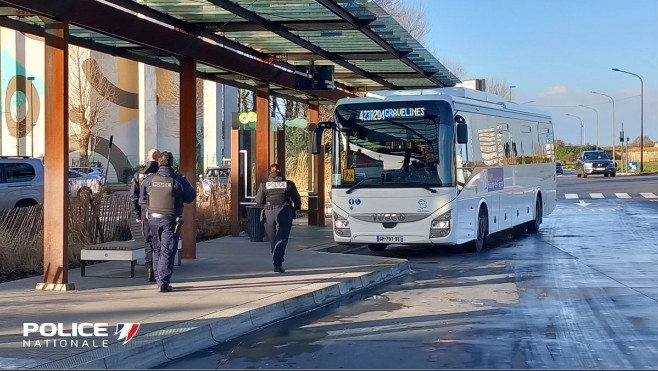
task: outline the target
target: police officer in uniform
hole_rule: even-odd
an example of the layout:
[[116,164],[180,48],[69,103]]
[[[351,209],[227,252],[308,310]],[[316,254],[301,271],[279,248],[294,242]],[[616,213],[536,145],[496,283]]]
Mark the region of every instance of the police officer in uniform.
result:
[[284,259],[284,255],[292,225],[292,221],[296,218],[296,213],[301,207],[301,198],[296,186],[292,181],[286,180],[280,171],[278,164],[271,164],[267,181],[261,184],[256,195],[256,203],[260,205],[264,205],[264,215],[265,231],[271,243],[271,249],[273,260],[274,272],[283,273],[286,272],[282,266]]
[[185,177],[174,172],[173,168],[174,158],[170,152],[162,152],[158,158],[159,168],[157,172],[149,175],[145,180],[140,191],[140,199],[147,204],[148,211],[147,216],[151,230],[153,245],[153,267],[156,281],[160,292],[169,292],[173,290],[169,283],[173,272],[174,260],[177,249],[180,230],[182,226],[182,216],[184,204],[194,202],[196,195],[195,190]]
[[142,184],[147,175],[158,171],[159,166],[157,161],[160,155],[160,151],[154,148],[150,150],[147,156],[147,164],[139,171],[134,174],[132,178],[130,192],[130,199],[137,223],[141,223],[144,239],[145,237],[145,265],[148,275],[148,282],[156,282],[153,270],[153,252],[152,237],[148,220],[146,217],[146,204],[140,203],[139,197]]

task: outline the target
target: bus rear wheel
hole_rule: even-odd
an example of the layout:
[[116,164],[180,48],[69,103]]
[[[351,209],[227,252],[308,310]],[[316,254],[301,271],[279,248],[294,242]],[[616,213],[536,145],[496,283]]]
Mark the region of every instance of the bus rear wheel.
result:
[[385,251],[387,247],[387,245],[385,244],[368,244],[368,248],[372,251],[374,252],[378,252]]
[[540,226],[542,222],[543,211],[542,207],[541,198],[537,197],[536,201],[535,212],[535,218],[527,224],[527,228],[530,233],[537,233],[539,230]]

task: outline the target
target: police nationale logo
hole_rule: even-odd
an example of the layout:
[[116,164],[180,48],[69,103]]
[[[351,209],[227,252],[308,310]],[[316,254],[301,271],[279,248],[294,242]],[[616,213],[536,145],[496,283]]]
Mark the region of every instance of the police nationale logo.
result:
[[140,326],[140,323],[118,323],[116,327],[115,335],[119,334],[118,340],[124,340],[123,344],[127,344],[137,333]]
[[[23,347],[32,348],[93,348],[108,347],[110,344],[110,334],[108,330],[109,323],[72,323],[68,324],[60,323],[23,323]],[[114,335],[118,336],[117,340],[122,341],[124,345],[131,341],[136,335],[140,327],[140,323],[117,323]]]

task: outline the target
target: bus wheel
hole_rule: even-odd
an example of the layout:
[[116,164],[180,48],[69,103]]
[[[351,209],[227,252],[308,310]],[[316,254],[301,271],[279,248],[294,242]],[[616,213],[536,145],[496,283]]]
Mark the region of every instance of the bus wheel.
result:
[[478,214],[477,223],[477,230],[476,239],[470,243],[470,251],[475,252],[481,252],[485,248],[487,243],[488,227],[488,217],[486,209],[483,207],[481,207]]
[[368,244],[368,248],[372,251],[374,252],[378,252],[385,251],[387,246],[386,244]]
[[541,199],[539,196],[536,201],[535,214],[535,219],[532,221],[528,223],[528,228],[527,228],[530,233],[537,233],[539,230],[540,226],[542,222],[542,218],[543,212],[542,208]]

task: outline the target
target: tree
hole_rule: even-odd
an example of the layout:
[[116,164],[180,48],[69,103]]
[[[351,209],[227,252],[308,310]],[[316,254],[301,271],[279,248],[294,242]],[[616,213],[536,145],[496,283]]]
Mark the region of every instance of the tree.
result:
[[404,0],[376,0],[377,4],[388,13],[408,32],[420,43],[424,45],[425,37],[429,33],[430,27],[427,18],[427,14],[421,6],[417,6],[413,7],[408,5]]
[[503,97],[510,100],[510,92],[509,85],[506,80],[501,80],[497,78],[493,77],[486,78],[486,92],[492,93]]
[[[653,141],[649,138],[650,137],[645,135],[644,137],[643,144],[645,148],[648,147],[653,147],[654,145],[654,141]],[[629,146],[636,147],[640,147],[642,143],[641,142],[641,137],[639,136],[629,144],[631,145]]]
[[71,131],[77,143],[80,156],[80,165],[89,165],[90,154],[94,152],[98,137],[102,134],[106,126],[105,121],[109,105],[117,93],[113,84],[105,77],[102,66],[98,59],[92,58],[90,51],[76,46],[69,46],[69,68],[70,72],[69,95]]

